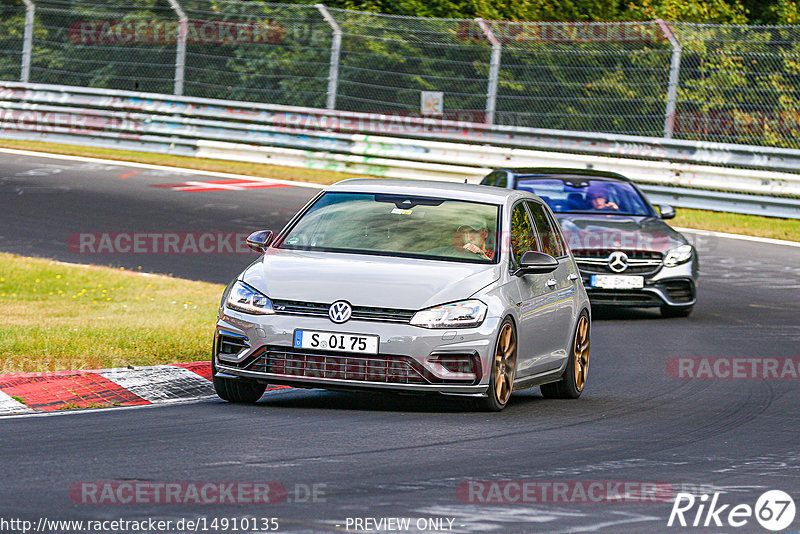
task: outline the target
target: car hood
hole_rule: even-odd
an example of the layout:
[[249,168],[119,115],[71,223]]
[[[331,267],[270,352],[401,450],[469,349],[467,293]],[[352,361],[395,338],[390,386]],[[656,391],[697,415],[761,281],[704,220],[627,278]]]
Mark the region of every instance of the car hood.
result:
[[323,303],[345,300],[356,306],[381,307],[416,310],[439,304],[465,299],[500,278],[501,269],[499,265],[488,265],[391,257],[321,252],[297,251],[270,248],[260,261],[256,261],[242,273],[241,279],[273,299]]
[[670,227],[660,219],[655,217],[630,216],[599,214],[563,214],[556,214],[564,232],[565,236],[572,250],[603,249],[645,250],[651,251],[664,252],[670,249],[688,242],[685,237]]

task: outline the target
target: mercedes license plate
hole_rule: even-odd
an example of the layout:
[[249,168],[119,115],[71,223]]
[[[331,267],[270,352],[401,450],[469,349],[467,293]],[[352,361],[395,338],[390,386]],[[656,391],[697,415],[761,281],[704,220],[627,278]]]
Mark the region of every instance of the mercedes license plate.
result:
[[644,287],[644,276],[605,275],[592,275],[590,279],[590,287],[606,289],[640,289]]

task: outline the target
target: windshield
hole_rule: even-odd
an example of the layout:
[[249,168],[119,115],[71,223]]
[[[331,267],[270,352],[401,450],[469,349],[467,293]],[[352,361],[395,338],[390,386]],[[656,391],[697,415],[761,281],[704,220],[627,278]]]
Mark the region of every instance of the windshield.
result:
[[642,216],[652,216],[651,211],[643,198],[631,184],[626,182],[581,176],[572,176],[540,178],[523,176],[518,179],[517,189],[529,191],[541,197],[555,213],[597,213]]
[[500,206],[473,202],[424,197],[378,194],[327,192],[321,196],[290,230],[280,244],[279,248],[426,258],[463,262],[494,263],[497,257],[496,237]]

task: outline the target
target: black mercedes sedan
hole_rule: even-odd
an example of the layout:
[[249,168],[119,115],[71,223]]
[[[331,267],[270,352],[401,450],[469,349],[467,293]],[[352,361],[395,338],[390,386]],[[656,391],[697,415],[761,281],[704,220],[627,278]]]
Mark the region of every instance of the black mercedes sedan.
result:
[[698,257],[695,248],[686,238],[662,221],[675,217],[675,209],[667,205],[653,206],[631,180],[617,173],[588,169],[550,168],[507,168],[494,170],[481,181],[484,185],[529,191],[543,199],[556,215],[581,272],[585,288],[594,306],[659,307],[664,317],[685,317],[690,314],[696,301],[696,286],[698,275]]

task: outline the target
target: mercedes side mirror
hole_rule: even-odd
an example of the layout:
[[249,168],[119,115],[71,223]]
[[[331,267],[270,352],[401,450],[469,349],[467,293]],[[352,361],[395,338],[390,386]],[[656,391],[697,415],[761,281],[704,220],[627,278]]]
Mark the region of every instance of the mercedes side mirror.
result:
[[254,251],[260,253],[264,253],[273,239],[273,232],[270,230],[262,230],[251,233],[246,240],[246,245]]
[[534,251],[527,251],[522,256],[519,267],[515,274],[517,275],[534,274],[543,274],[552,272],[559,266],[558,261],[553,257],[545,253]]
[[669,205],[663,204],[658,206],[659,211],[661,219],[671,219],[675,217],[676,213],[675,208]]

